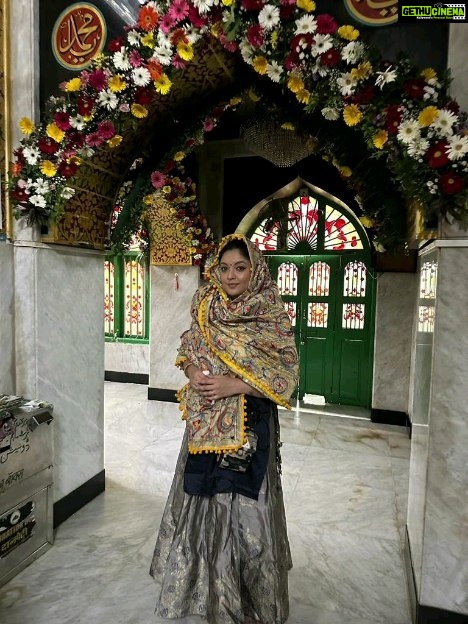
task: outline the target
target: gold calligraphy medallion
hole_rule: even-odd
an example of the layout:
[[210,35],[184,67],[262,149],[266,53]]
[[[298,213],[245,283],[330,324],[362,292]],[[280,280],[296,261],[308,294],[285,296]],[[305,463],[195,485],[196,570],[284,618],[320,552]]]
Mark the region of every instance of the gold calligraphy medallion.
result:
[[54,25],[52,36],[52,48],[57,62],[64,67],[71,70],[80,70],[88,66],[93,58],[102,51],[106,40],[106,25],[103,15],[94,5],[87,3],[77,3],[70,6],[61,13]]
[[351,16],[361,23],[372,26],[385,26],[397,22],[398,18],[398,0],[344,0],[344,3]]

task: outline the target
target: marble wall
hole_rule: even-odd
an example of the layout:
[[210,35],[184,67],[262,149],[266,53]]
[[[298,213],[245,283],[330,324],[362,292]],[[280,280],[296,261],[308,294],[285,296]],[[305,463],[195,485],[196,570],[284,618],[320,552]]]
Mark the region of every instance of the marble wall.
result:
[[14,309],[13,286],[13,246],[4,242],[0,242],[0,355],[0,394],[13,394],[15,390],[15,375],[14,368],[15,364],[13,343],[14,339]]
[[408,412],[409,381],[410,376],[412,327],[417,290],[417,275],[413,273],[381,273],[377,279],[376,316],[375,335],[372,407],[378,409]]
[[122,372],[136,374],[149,374],[149,344],[139,344],[105,341],[105,371]]

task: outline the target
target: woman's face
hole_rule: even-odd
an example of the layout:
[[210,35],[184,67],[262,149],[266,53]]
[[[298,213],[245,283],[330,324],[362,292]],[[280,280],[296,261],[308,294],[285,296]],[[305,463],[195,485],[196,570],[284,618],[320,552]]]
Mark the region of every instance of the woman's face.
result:
[[251,275],[251,262],[237,249],[232,249],[225,252],[222,256],[219,264],[220,270],[221,283],[228,296],[233,299],[241,295],[247,288],[249,284]]

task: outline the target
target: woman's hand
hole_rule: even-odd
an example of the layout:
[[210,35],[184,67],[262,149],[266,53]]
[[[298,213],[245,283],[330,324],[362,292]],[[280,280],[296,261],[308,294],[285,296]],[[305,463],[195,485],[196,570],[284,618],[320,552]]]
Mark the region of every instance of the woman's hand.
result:
[[239,378],[231,375],[213,375],[208,373],[208,371],[203,371],[192,364],[187,370],[188,375],[191,387],[196,390],[208,400],[212,401],[231,396],[242,394],[247,394],[259,397],[263,396],[262,394]]

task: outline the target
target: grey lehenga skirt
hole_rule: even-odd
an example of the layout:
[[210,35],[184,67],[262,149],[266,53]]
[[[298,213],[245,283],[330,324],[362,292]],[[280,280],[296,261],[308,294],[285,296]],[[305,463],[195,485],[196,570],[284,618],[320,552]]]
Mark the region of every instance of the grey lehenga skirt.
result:
[[278,467],[279,427],[276,413],[270,420],[270,449],[268,466],[257,501],[238,494],[225,493],[207,497],[188,495],[183,490],[184,469],[187,456],[187,440],[184,436],[172,484],[163,515],[149,572],[158,583],[158,595],[155,613],[161,620],[183,618],[179,623],[189,624],[206,621],[210,624],[244,624],[247,617],[264,624],[282,624],[287,620],[289,612],[288,585],[288,571],[292,566],[286,523],[281,482]]

